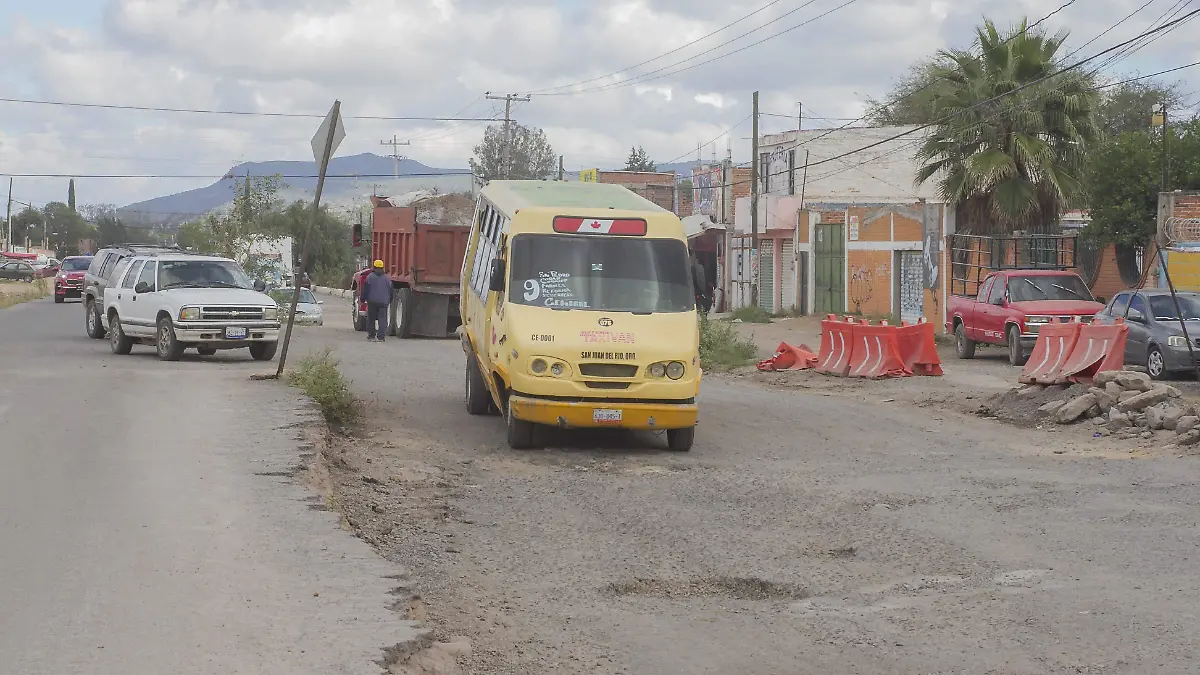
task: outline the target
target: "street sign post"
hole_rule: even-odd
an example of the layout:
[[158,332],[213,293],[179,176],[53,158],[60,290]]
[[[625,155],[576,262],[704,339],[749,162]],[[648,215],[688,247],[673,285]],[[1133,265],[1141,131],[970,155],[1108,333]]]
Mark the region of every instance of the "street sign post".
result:
[[312,139],[312,147],[318,167],[318,177],[311,219],[307,227],[301,253],[300,266],[293,284],[294,288],[282,350],[280,354],[276,377],[281,377],[284,371],[286,360],[294,325],[294,320],[301,289],[300,277],[306,270],[310,251],[311,233],[315,222],[319,215],[320,202],[329,162],[333,154],[346,136],[340,113],[340,101],[335,101],[330,111]]

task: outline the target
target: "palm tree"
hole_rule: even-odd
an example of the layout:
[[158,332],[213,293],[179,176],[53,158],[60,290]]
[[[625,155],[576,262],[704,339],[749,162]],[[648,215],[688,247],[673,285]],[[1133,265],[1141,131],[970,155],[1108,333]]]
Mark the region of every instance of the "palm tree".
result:
[[1042,31],[1028,29],[1026,20],[1003,36],[991,20],[977,28],[977,49],[940,51],[936,65],[947,86],[940,87],[935,105],[938,119],[916,154],[922,165],[915,178],[918,185],[936,177],[939,196],[956,209],[959,232],[978,234],[1006,234],[1018,230],[1047,233],[1056,229],[1062,212],[1082,202],[1086,153],[1099,134],[1092,115],[1098,101],[1090,74],[1074,70],[1056,75],[1063,67],[1057,55],[1066,38],[1065,31],[1049,37]]

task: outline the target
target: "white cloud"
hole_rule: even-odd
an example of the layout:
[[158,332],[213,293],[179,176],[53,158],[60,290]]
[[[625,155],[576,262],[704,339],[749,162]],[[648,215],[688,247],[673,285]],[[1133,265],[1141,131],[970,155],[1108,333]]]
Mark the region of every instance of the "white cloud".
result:
[[[862,113],[862,96],[880,96],[912,62],[940,48],[969,46],[973,27],[985,12],[1004,26],[1026,13],[1036,19],[1052,8],[1029,0],[1001,7],[985,0],[861,0],[818,21],[738,53],[671,76],[672,67],[632,85],[629,72],[597,79],[674,49],[679,51],[633,70],[636,76],[682,61],[680,68],[725,54],[834,8],[841,0],[823,0],[765,28],[758,27],[803,3],[784,1],[695,46],[682,46],[763,6],[766,0],[614,0],[578,4],[535,0],[108,0],[101,23],[88,30],[28,22],[15,12],[7,34],[0,34],[1,87],[28,98],[190,108],[324,113],[337,97],[346,115],[495,116],[504,106],[482,98],[484,91],[563,93],[561,86],[588,80],[578,88],[606,90],[576,95],[535,95],[532,102],[514,106],[517,121],[542,127],[569,168],[620,165],[630,146],[643,145],[657,161],[694,157],[696,145],[714,139],[718,156],[731,141],[736,160],[748,159],[749,122],[721,135],[748,115],[751,91],[760,90],[763,132],[794,128],[797,102],[804,101],[805,116],[852,117]],[[0,104],[0,171],[22,173],[131,174],[221,174],[236,161],[307,158],[317,119],[192,115]],[[413,141],[406,154],[431,166],[463,167],[485,124],[349,120],[341,153],[384,152],[378,141],[396,134]],[[1141,4],[1141,0],[1090,0],[1064,10],[1046,24],[1053,30],[1070,25],[1073,45],[1083,44]],[[123,203],[206,184],[208,179],[79,180],[82,201]],[[1119,70],[1148,72],[1196,60],[1200,51],[1187,27],[1168,35],[1117,66]],[[1134,35],[1165,9],[1152,6],[1080,53],[1089,54]],[[66,180],[18,180],[18,194],[34,201],[62,198]],[[715,46],[747,30],[753,34],[719,50]],[[1184,71],[1185,75],[1196,89],[1200,73]],[[805,120],[806,127],[833,125],[819,120]]]

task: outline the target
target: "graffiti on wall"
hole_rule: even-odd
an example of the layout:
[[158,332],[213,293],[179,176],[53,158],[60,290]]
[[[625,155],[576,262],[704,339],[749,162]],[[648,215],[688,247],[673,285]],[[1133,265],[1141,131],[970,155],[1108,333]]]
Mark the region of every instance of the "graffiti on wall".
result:
[[721,186],[721,166],[711,166],[694,169],[692,173],[694,208],[694,212],[707,215],[719,222],[721,217],[718,211]]
[[862,265],[851,268],[849,276],[849,289],[848,298],[849,304],[853,306],[854,314],[864,314],[864,307],[868,307],[875,297],[877,283],[885,292],[890,286],[890,266],[882,263],[872,269]]

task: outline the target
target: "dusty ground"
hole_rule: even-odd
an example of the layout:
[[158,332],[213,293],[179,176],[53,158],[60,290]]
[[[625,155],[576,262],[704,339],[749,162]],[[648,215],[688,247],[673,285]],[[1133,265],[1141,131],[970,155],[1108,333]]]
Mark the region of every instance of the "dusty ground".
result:
[[993,673],[1186,673],[1200,660],[1200,630],[1191,619],[1200,596],[1195,567],[1200,458],[1139,454],[1083,433],[1019,428],[935,402],[929,392],[962,387],[974,377],[995,387],[975,396],[1006,390],[1016,371],[981,360],[944,377],[873,383],[776,381],[757,375],[711,377],[701,391],[702,422],[693,452],[671,455],[653,435],[551,433],[545,450],[517,453],[505,447],[500,419],[466,415],[461,392],[463,354],[455,341],[391,341],[379,346],[333,322],[322,331],[305,333],[305,349],[334,346],[369,416],[361,436],[330,450],[334,492],[351,528],[408,571],[396,607],[432,626],[438,639],[454,641],[459,667],[466,673]]

